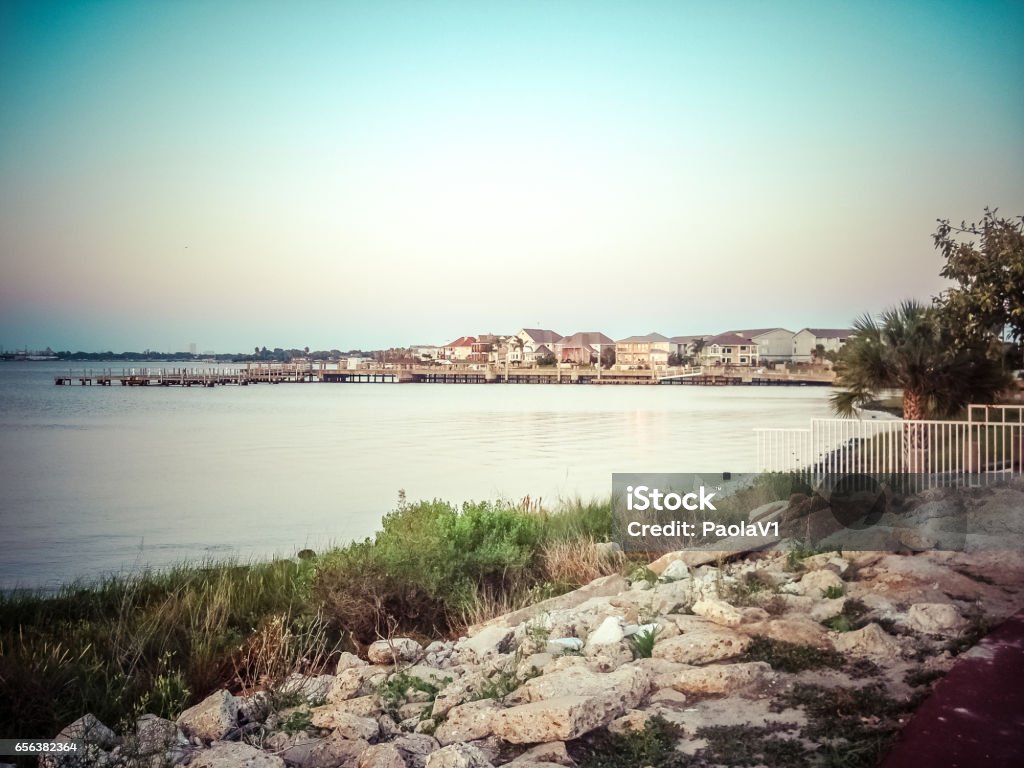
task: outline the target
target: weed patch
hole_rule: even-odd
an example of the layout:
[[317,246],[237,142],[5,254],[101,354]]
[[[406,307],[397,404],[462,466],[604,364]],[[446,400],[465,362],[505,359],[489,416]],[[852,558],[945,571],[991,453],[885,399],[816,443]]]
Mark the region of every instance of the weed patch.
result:
[[756,636],[743,657],[745,661],[764,661],[771,665],[773,669],[784,672],[797,673],[806,670],[820,668],[841,668],[844,663],[844,656],[833,649],[821,649],[811,645],[799,644],[772,639],[764,636]]

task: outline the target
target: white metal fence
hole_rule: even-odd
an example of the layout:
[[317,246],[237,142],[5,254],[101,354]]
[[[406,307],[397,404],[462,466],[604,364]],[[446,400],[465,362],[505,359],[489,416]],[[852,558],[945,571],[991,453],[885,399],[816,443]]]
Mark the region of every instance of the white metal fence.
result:
[[916,473],[935,475],[998,475],[1021,474],[1024,454],[1024,406],[983,406],[971,405],[967,421],[812,419],[809,429],[756,429],[758,471],[804,472],[820,475],[827,473],[863,473],[867,474]]

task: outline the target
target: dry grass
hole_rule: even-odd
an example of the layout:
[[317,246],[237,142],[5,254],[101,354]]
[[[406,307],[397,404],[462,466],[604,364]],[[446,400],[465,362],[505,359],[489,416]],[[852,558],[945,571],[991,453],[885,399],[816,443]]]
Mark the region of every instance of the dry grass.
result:
[[597,542],[590,536],[577,539],[560,540],[546,543],[542,546],[540,554],[540,563],[546,579],[555,584],[574,586],[584,585],[597,578],[622,572],[627,560],[621,552],[610,555],[606,555],[596,546]]

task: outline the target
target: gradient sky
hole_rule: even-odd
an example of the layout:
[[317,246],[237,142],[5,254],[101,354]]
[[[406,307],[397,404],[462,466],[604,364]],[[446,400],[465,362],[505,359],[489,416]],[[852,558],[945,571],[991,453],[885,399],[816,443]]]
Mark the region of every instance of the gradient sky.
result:
[[987,204],[1006,214],[1024,214],[1024,3],[944,2],[256,2],[52,2],[3,0],[0,4],[0,345],[66,349],[250,349],[256,345],[347,349],[444,342],[462,334],[514,331],[523,326],[603,331],[616,338],[655,330],[672,335],[764,326],[838,326],[907,297],[928,298],[943,287],[931,238],[937,218],[978,220]]

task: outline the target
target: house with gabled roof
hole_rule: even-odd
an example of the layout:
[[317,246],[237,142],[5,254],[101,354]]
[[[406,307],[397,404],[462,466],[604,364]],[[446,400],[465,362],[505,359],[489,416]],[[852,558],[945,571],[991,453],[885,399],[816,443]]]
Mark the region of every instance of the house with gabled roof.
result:
[[479,341],[473,336],[462,336],[448,344],[444,345],[441,350],[439,359],[455,361],[467,361],[473,353],[474,347]]
[[803,328],[794,335],[792,353],[792,360],[799,362],[807,362],[811,360],[818,346],[822,346],[825,352],[837,352],[844,346],[854,333],[853,329],[837,329]]
[[558,361],[586,365],[594,364],[599,358],[600,351],[610,347],[615,348],[615,342],[605,334],[598,332],[578,332],[570,336],[564,337],[554,344]]
[[510,345],[509,358],[511,363],[532,365],[539,358],[551,353],[550,348],[563,337],[560,333],[549,329],[522,328],[507,341]]
[[634,368],[649,368],[653,365],[667,366],[668,358],[673,351],[673,345],[669,338],[659,333],[652,332],[645,335],[628,337],[615,342],[616,367],[625,369]]
[[759,364],[758,345],[756,341],[750,337],[734,332],[728,332],[706,339],[700,354],[701,364],[707,365],[753,366]]
[[784,328],[760,328],[756,329],[735,329],[729,332],[754,340],[758,347],[758,356],[761,362],[772,361],[785,361],[791,359],[793,352],[793,345],[794,333]]

